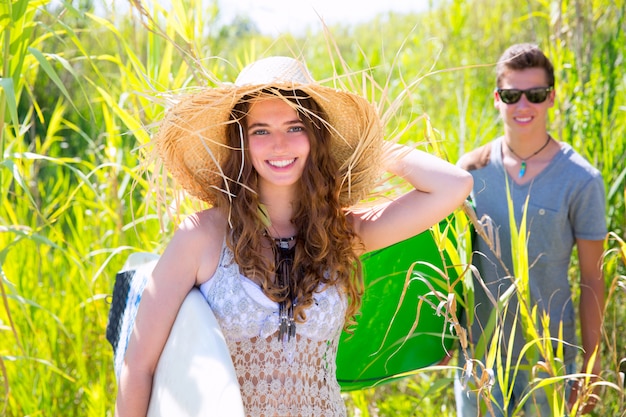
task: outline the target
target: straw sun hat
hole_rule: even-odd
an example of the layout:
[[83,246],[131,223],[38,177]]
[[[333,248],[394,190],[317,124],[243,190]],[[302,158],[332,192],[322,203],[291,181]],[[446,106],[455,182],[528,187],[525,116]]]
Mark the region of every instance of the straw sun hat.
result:
[[155,148],[165,167],[182,187],[191,195],[212,205],[216,200],[216,193],[229,191],[223,189],[223,174],[220,167],[231,149],[226,144],[226,140],[231,110],[245,96],[269,89],[299,90],[314,99],[327,115],[327,122],[331,135],[331,152],[340,167],[338,174],[342,180],[340,203],[345,207],[353,205],[366,196],[379,178],[383,136],[381,123],[376,108],[364,98],[352,93],[323,86],[313,80],[305,66],[297,60],[286,57],[271,57],[254,62],[243,69],[234,84],[224,84],[215,88],[208,88],[184,97],[167,112],[154,139]]

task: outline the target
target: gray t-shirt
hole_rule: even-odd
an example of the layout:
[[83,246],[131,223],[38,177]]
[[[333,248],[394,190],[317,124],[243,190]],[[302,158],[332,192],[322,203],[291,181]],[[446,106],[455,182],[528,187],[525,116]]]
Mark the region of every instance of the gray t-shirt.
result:
[[[475,242],[473,261],[485,283],[496,300],[510,287],[514,273],[511,246],[506,184],[508,180],[517,225],[519,229],[527,198],[527,240],[531,306],[537,305],[539,313],[547,311],[550,317],[550,336],[558,339],[560,322],[563,326],[563,341],[576,345],[576,322],[568,273],[572,252],[576,239],[601,240],[605,238],[606,232],[604,185],[601,174],[567,144],[561,144],[561,149],[546,168],[527,184],[518,185],[506,173],[502,160],[502,137],[492,142],[468,154],[464,168],[471,172],[475,181],[472,196],[478,218],[493,231],[494,244],[509,272],[507,273],[494,253],[483,239],[478,236]],[[474,341],[478,338],[482,327],[486,325],[493,306],[481,286],[475,282],[475,306],[476,320],[472,329]],[[509,307],[509,314],[505,317],[503,347],[506,352],[517,300],[515,296]],[[512,357],[517,358],[525,343],[519,320]],[[572,347],[565,350],[565,361],[570,364],[575,358],[577,349]]]

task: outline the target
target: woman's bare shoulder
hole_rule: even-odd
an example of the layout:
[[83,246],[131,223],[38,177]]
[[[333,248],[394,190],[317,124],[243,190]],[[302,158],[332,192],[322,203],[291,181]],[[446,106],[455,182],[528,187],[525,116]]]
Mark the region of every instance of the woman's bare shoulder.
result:
[[225,214],[221,211],[215,208],[211,208],[202,211],[196,212],[186,217],[180,224],[178,229],[184,232],[194,234],[204,235],[208,232],[212,232],[214,233],[219,231],[224,232],[227,222]]
[[216,209],[212,208],[189,215],[185,220],[183,220],[180,224],[171,243],[177,246],[177,251],[181,257],[186,258],[196,265],[196,285],[203,283],[212,277],[218,265],[226,232],[228,222],[225,215]]

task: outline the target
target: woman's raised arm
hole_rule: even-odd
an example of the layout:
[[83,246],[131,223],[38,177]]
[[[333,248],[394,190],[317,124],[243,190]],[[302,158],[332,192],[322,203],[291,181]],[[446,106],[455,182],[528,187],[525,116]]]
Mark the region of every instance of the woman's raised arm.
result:
[[444,160],[427,153],[398,144],[387,144],[385,162],[387,171],[404,179],[415,188],[411,191],[393,200],[374,207],[364,212],[354,213],[356,231],[363,241],[367,252],[391,245],[420,233],[442,220],[460,206],[472,190],[473,180],[471,174]]

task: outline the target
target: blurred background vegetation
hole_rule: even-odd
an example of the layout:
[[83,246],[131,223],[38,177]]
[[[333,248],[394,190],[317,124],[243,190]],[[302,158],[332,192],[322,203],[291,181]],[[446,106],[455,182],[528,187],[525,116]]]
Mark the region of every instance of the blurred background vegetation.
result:
[[[439,0],[422,13],[385,13],[364,24],[334,25],[326,30],[274,37],[262,34],[244,13],[224,22],[218,1],[172,0],[167,8],[155,1],[109,2],[92,1],[0,0],[0,156],[0,291],[0,413],[9,416],[112,416],[116,389],[111,350],[104,336],[114,275],[131,251],[161,252],[176,223],[164,215],[138,163],[155,124],[161,118],[167,93],[233,80],[242,66],[262,56],[284,54],[303,58],[318,80],[341,74],[339,83],[370,96],[389,117],[388,136],[437,152],[453,162],[466,151],[499,135],[497,113],[493,107],[494,65],[497,58],[512,42],[533,42],[541,45],[556,66],[557,104],[552,113],[552,135],[571,144],[601,170],[606,184],[609,229],[605,267],[607,295],[602,377],[609,383],[593,415],[624,416],[624,376],[626,356],[626,249],[624,245],[626,225],[626,77],[625,0]],[[345,394],[351,416],[406,416],[455,415],[451,385],[452,369],[428,371],[375,389]],[[436,131],[427,130],[428,120]]]

